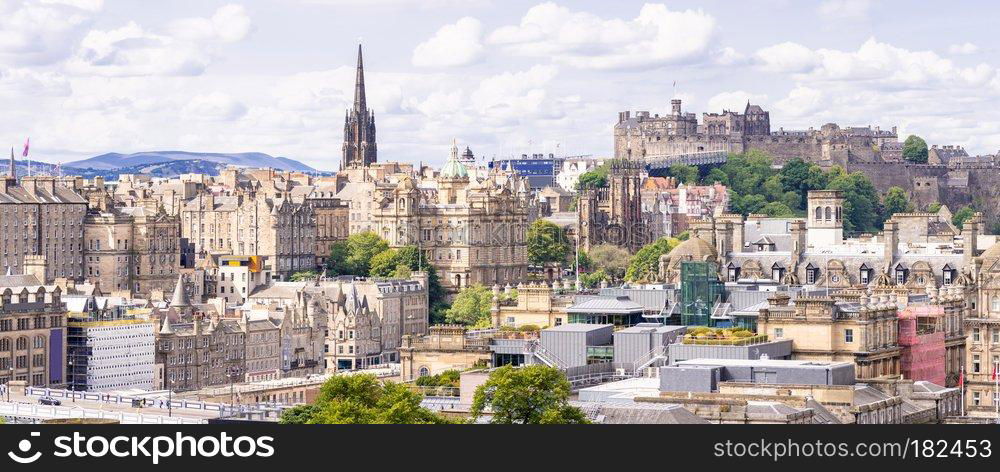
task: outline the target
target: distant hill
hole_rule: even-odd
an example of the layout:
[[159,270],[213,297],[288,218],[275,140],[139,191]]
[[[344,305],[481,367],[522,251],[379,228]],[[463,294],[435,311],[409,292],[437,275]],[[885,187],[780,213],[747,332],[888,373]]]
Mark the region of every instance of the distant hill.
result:
[[[123,168],[139,168],[143,166],[178,162],[205,161],[209,163],[220,164],[219,169],[228,165],[263,168],[267,167],[283,170],[313,172],[317,170],[298,161],[283,157],[276,157],[263,153],[250,152],[246,153],[206,153],[175,151],[152,151],[129,154],[109,153],[83,160],[65,163],[62,168],[74,168],[124,172]],[[182,169],[179,173],[192,172]]]

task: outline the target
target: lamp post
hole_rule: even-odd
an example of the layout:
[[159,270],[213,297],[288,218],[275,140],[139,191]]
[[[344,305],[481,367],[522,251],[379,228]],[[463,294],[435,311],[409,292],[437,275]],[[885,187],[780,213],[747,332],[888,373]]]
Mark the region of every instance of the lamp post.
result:
[[230,402],[231,410],[235,410],[234,401],[234,386],[235,378],[239,375],[240,369],[235,366],[229,366],[226,371],[226,375],[230,381],[230,388],[231,400]]
[[168,417],[172,417],[172,388],[175,384],[175,380],[171,377],[168,381],[169,384],[168,389],[168,400],[167,404],[168,410]]
[[10,383],[13,379],[15,370],[12,364],[9,368],[9,376],[6,384],[4,389],[5,389],[7,397],[7,399],[6,399],[9,404],[10,400]]

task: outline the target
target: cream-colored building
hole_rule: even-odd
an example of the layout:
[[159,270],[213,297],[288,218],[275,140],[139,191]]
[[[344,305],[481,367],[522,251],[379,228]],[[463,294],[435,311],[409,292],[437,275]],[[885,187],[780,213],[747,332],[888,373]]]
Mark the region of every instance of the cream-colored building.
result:
[[[54,285],[45,285],[37,278],[44,273],[33,274],[0,276],[0,384],[7,384],[10,380],[23,381],[29,386],[52,387],[63,387],[66,383],[67,312],[65,303],[61,299],[62,289]],[[44,265],[34,267],[44,272]]]
[[526,236],[532,199],[527,179],[496,171],[480,182],[458,159],[455,150],[438,176],[426,182],[419,182],[406,175],[394,183],[378,184],[371,216],[373,230],[393,247],[418,246],[426,262],[435,267],[444,287],[456,291],[475,284],[492,285],[516,284],[526,279],[528,266]]
[[888,295],[872,301],[864,294],[859,304],[839,303],[833,298],[822,296],[796,297],[793,304],[788,294],[778,293],[768,299],[770,305],[761,311],[757,321],[758,333],[766,334],[772,339],[792,339],[792,359],[832,362],[853,362],[856,367],[856,376],[861,379],[898,375],[900,371],[900,349],[898,343],[898,328],[897,307]]
[[975,296],[974,310],[965,318],[966,342],[965,376],[966,390],[966,406],[968,415],[994,417],[1000,398],[995,382],[992,377],[995,371],[1000,371],[1000,243],[995,243],[974,261],[978,290]]
[[529,325],[541,328],[557,326],[568,322],[568,315],[567,310],[574,302],[574,297],[570,295],[558,295],[553,288],[544,282],[517,285],[515,299],[509,298],[513,291],[508,289],[507,294],[501,294],[499,285],[493,287],[494,294],[491,311],[492,322],[494,327],[508,326],[513,327],[519,327]]
[[147,297],[153,291],[168,292],[172,289],[180,267],[180,230],[178,217],[169,216],[153,202],[150,206],[126,207],[112,207],[104,211],[96,209],[89,211],[84,221],[84,241],[86,255],[84,259],[84,279],[99,286],[103,293],[128,292],[137,297]]
[[448,370],[463,370],[479,367],[489,367],[492,362],[492,353],[488,338],[467,337],[465,327],[452,325],[431,326],[428,336],[404,336],[400,350],[401,378],[404,382],[431,375],[436,375]]

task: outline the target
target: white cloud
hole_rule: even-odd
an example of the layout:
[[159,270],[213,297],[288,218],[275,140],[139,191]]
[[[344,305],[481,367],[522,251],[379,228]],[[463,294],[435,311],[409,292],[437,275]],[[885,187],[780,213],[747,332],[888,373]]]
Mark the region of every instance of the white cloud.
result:
[[711,47],[715,32],[715,19],[701,10],[672,11],[662,4],[645,4],[636,18],[630,20],[614,19],[605,20],[589,12],[575,12],[553,3],[544,3],[530,8],[518,24],[499,28],[489,35],[488,42],[502,47],[513,54],[531,57],[550,57],[555,61],[586,69],[651,68],[665,65],[707,61],[712,52]]
[[439,29],[430,39],[417,45],[414,51],[412,59],[413,65],[421,67],[446,67],[467,65],[476,62],[482,58],[484,48],[481,42],[482,36],[482,25],[480,21],[471,17],[465,17],[452,24],[446,25]]
[[104,0],[40,0],[40,4],[59,5],[68,6],[87,11],[94,12],[100,11],[104,5]]
[[819,60],[816,54],[808,48],[799,44],[791,42],[785,42],[757,50],[755,57],[762,65],[764,69],[773,72],[786,73],[805,72],[813,69]]
[[980,87],[989,85],[998,77],[996,68],[983,64],[972,67],[961,67],[931,51],[912,51],[881,42],[872,37],[861,45],[857,51],[844,51],[829,49],[811,50],[796,43],[784,43],[759,50],[756,55],[766,70],[775,72],[792,73],[797,80],[848,81],[865,81],[868,85],[882,89],[900,89],[936,86],[953,86]]
[[502,120],[516,119],[540,112],[542,103],[546,97],[546,92],[545,88],[556,75],[558,70],[555,66],[537,65],[526,71],[516,72],[508,72],[483,79],[470,96],[470,102],[477,112],[485,117]]
[[69,56],[75,44],[92,22],[91,12],[87,12],[57,4],[47,4],[30,1],[0,2],[0,15],[3,19],[3,26],[0,30],[0,59],[6,59],[12,63],[23,65],[46,65],[55,63]]
[[819,90],[805,86],[799,85],[790,91],[787,97],[778,101],[775,105],[779,115],[786,119],[791,118],[808,117],[822,110],[825,105],[824,94]]
[[17,98],[28,96],[36,97],[47,96],[69,96],[72,92],[69,82],[64,77],[51,72],[38,72],[23,68],[15,68],[13,69],[0,69],[0,95],[4,95]]
[[247,107],[229,95],[221,92],[213,92],[208,94],[197,95],[184,107],[183,113],[186,117],[199,120],[232,121],[240,118],[246,114]]
[[821,15],[834,19],[847,19],[854,20],[867,18],[871,7],[871,0],[824,0],[817,9]]
[[766,105],[768,98],[766,94],[753,94],[739,89],[738,91],[724,92],[719,93],[710,98],[707,103],[707,109],[712,112],[718,112],[722,110],[726,110],[742,112],[745,108],[745,106],[748,101],[754,104],[761,105]]
[[67,63],[68,70],[81,75],[124,76],[172,75],[184,76],[200,75],[211,62],[211,55],[196,44],[179,41],[171,37],[148,32],[133,21],[124,26],[113,30],[92,30],[84,37],[76,54]]
[[187,18],[174,21],[168,26],[168,31],[176,38],[192,41],[210,41],[237,42],[247,37],[252,30],[252,22],[243,5],[229,4],[218,9],[211,18]]
[[980,51],[979,47],[975,44],[968,42],[958,44],[952,44],[949,48],[949,53],[953,55],[969,55],[974,54]]

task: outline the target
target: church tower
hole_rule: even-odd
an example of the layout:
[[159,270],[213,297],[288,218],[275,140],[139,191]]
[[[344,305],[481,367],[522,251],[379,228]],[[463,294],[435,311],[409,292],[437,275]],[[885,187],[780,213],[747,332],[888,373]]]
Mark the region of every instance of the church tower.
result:
[[366,167],[377,161],[376,132],[374,113],[366,106],[363,64],[361,45],[359,43],[354,103],[352,109],[347,110],[345,118],[343,152],[341,170],[352,168]]

